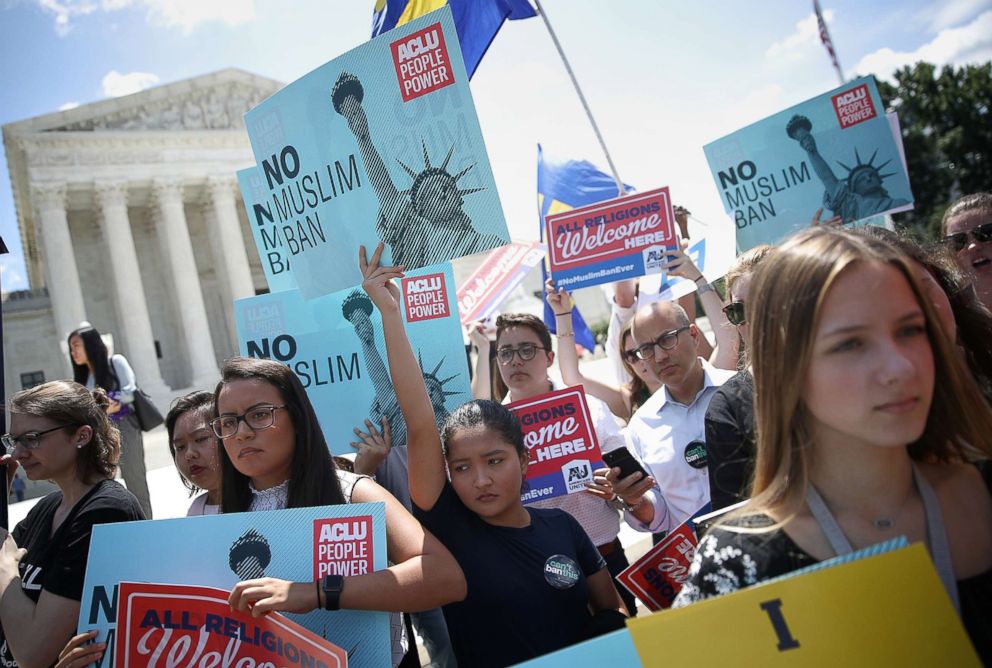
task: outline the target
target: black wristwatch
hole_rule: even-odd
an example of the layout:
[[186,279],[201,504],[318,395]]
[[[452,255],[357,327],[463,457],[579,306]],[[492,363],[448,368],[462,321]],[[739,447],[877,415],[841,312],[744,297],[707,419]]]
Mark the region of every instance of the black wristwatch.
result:
[[343,589],[344,576],[336,575],[326,575],[322,581],[322,588],[325,600],[323,609],[332,611],[340,609],[340,600]]

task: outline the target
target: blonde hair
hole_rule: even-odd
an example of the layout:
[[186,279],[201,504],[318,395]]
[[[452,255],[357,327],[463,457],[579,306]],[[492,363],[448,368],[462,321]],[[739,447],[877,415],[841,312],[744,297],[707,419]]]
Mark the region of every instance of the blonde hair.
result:
[[757,267],[776,247],[768,244],[761,244],[746,251],[737,257],[734,264],[727,272],[724,279],[728,297],[732,297],[734,293],[734,287],[740,279],[746,275],[751,274]]
[[66,434],[72,433],[83,425],[92,427],[91,439],[79,449],[76,459],[77,478],[84,482],[113,477],[120,457],[120,435],[118,429],[111,424],[106,412],[110,402],[104,390],[99,388],[90,391],[78,383],[67,381],[52,381],[16,393],[9,399],[9,412],[46,418],[65,425]]
[[781,526],[802,507],[808,485],[811,437],[808,411],[803,402],[802,389],[811,359],[816,327],[823,302],[839,275],[857,263],[878,262],[893,266],[903,274],[926,318],[928,338],[934,355],[935,388],[927,424],[922,437],[907,447],[913,460],[948,462],[992,457],[992,414],[971,374],[964,369],[939,324],[929,300],[925,298],[907,258],[900,251],[887,245],[869,243],[863,238],[839,229],[813,228],[791,238],[758,267],[753,278],[748,348],[752,356],[755,392],[755,419],[757,452],[750,503],[740,511],[746,515],[765,513],[773,509],[785,518],[772,529]]

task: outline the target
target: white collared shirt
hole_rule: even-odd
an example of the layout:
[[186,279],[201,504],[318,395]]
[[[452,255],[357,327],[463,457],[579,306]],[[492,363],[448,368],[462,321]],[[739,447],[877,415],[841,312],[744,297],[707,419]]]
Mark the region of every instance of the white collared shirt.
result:
[[[669,531],[694,515],[710,501],[709,485],[705,454],[705,437],[704,418],[712,396],[721,385],[734,375],[734,371],[715,368],[702,358],[698,358],[705,372],[703,387],[688,405],[677,402],[665,386],[658,390],[633,415],[626,430],[627,445],[632,454],[641,461],[657,482],[657,486],[646,493],[644,499],[654,506],[654,519],[648,526],[628,512],[624,515],[630,526],[641,531]],[[701,452],[691,452],[701,447],[703,456],[695,459]]]

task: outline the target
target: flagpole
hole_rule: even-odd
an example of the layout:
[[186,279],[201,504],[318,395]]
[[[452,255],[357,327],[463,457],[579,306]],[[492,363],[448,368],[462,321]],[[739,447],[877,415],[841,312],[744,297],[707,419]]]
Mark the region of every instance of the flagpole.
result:
[[534,0],[538,13],[541,17],[550,35],[556,49],[562,60],[596,136],[607,160],[608,164],[617,186],[618,196],[625,193],[623,182],[608,150],[606,144],[568,60],[543,8],[540,0]]
[[836,54],[836,50],[831,39],[827,26],[820,7],[819,0],[813,0],[814,12],[816,16],[821,40],[828,53],[831,58],[832,63],[837,73],[841,86],[846,85],[846,80],[844,76]]

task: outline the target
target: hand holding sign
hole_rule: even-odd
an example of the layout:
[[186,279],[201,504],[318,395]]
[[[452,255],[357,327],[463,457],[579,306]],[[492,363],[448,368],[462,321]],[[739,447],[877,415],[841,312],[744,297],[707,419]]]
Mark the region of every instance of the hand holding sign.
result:
[[562,288],[555,289],[553,279],[549,277],[545,283],[546,299],[549,305],[556,316],[561,315],[565,315],[571,313],[574,307],[569,293]]
[[368,432],[364,432],[357,428],[353,430],[361,442],[351,442],[350,445],[358,451],[354,464],[355,472],[359,474],[372,475],[389,453],[392,445],[391,434],[388,418],[385,414],[382,418],[382,431],[380,432],[370,420],[365,419],[365,425]]
[[232,610],[249,614],[253,617],[257,618],[271,611],[298,613],[307,613],[319,607],[315,585],[311,583],[297,583],[274,578],[261,578],[240,582],[232,589],[228,600]]
[[66,645],[60,653],[58,662],[54,668],[79,668],[96,664],[100,661],[107,646],[107,643],[92,643],[98,634],[98,630],[92,630],[74,636]]
[[362,285],[363,289],[381,313],[392,312],[399,312],[400,306],[400,295],[399,288],[391,280],[403,278],[405,267],[400,266],[394,267],[379,266],[384,249],[384,245],[381,241],[377,246],[370,260],[368,260],[365,245],[360,246],[359,255],[359,267],[364,279]]

